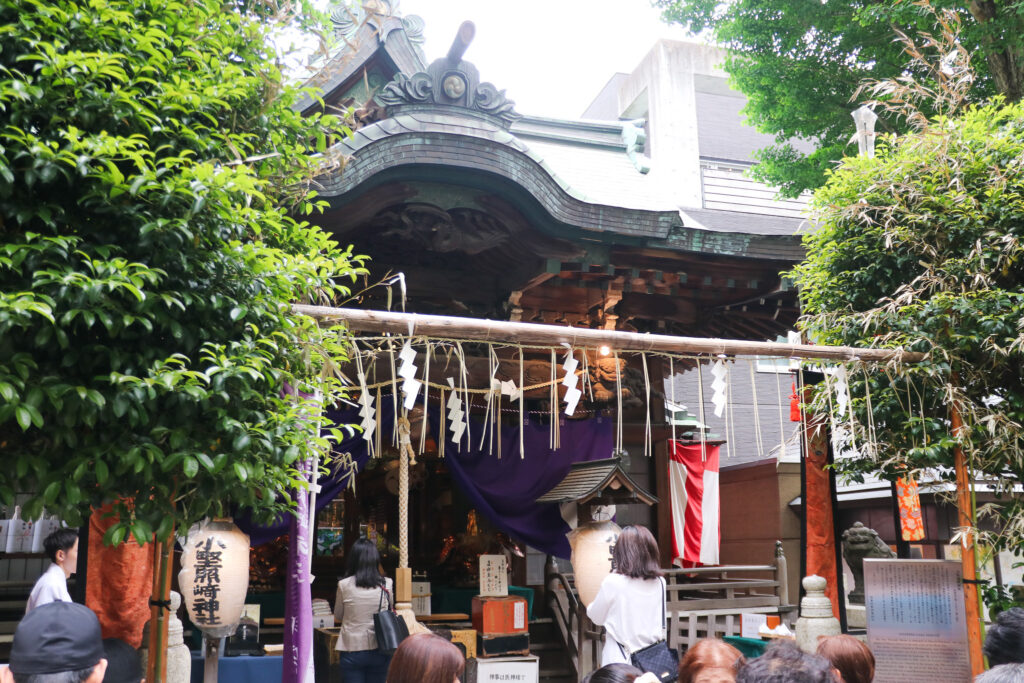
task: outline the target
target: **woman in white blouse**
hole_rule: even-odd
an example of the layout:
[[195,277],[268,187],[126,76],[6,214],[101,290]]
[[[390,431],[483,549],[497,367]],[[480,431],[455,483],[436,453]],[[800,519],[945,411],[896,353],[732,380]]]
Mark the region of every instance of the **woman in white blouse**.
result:
[[392,582],[381,574],[380,557],[376,547],[370,540],[364,538],[355,542],[349,552],[345,578],[339,581],[334,611],[336,622],[340,627],[336,650],[340,651],[339,660],[345,683],[385,683],[387,671],[391,656],[378,651],[372,616],[382,609],[387,609],[389,597],[393,603]]
[[605,627],[606,635],[601,662],[602,667],[614,663],[630,663],[630,654],[664,638],[664,613],[665,585],[662,571],[659,566],[659,553],[657,543],[649,530],[641,526],[626,526],[621,532],[612,550],[612,572],[603,580],[597,595],[587,609],[587,615],[594,623]]

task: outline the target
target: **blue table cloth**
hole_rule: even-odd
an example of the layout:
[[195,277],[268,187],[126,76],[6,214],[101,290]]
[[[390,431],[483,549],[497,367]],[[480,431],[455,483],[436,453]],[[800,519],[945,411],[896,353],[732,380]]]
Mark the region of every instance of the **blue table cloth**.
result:
[[[242,656],[220,657],[218,667],[218,683],[280,683],[283,676],[283,657],[279,655],[275,656],[267,655],[263,656]],[[203,679],[205,661],[198,652],[192,652],[191,683],[202,683]]]

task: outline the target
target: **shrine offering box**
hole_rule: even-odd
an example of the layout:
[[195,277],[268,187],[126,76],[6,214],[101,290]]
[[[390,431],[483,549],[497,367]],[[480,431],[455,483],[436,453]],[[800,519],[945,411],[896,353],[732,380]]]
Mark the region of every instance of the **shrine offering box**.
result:
[[477,657],[477,632],[473,629],[454,629],[450,631],[452,643],[461,646],[459,650],[464,650],[465,657],[469,659]]
[[472,619],[473,627],[480,633],[485,635],[525,633],[528,628],[527,613],[527,601],[524,597],[512,596],[491,597],[481,596],[475,596],[472,600]]
[[505,657],[490,659],[477,659],[467,661],[466,674],[466,683],[538,683],[539,677],[539,659],[535,656],[523,656],[521,657]]
[[477,634],[477,658],[504,657],[514,655],[529,655],[529,633],[519,633],[517,634],[491,635]]

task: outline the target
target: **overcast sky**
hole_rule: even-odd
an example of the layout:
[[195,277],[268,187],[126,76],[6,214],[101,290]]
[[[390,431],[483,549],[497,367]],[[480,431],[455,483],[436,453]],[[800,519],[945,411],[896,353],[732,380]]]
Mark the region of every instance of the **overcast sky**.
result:
[[479,68],[481,79],[507,91],[520,113],[577,119],[615,72],[631,72],[659,38],[688,39],[682,28],[665,25],[647,0],[401,0],[397,11],[404,15],[417,14],[425,20],[426,54],[429,61],[445,55],[462,20],[472,20],[476,26],[476,36],[464,57]]

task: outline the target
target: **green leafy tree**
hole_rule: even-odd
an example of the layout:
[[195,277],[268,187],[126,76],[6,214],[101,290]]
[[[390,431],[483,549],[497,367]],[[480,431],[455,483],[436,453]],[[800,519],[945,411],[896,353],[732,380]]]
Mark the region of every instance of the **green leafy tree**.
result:
[[[1024,550],[1024,508],[1012,488],[1024,478],[1024,210],[1024,105],[996,99],[990,104],[961,106],[972,89],[965,47],[954,40],[938,52],[947,56],[947,78],[938,91],[909,78],[872,85],[915,128],[910,134],[882,138],[874,157],[847,158],[814,195],[813,206],[820,228],[805,238],[808,258],[792,272],[800,288],[804,329],[820,343],[905,348],[929,353],[925,363],[853,372],[850,387],[858,425],[853,437],[860,456],[838,461],[838,468],[855,477],[871,472],[890,478],[926,469],[952,480],[953,450],[959,445],[971,471],[991,482],[1002,501],[978,510],[995,518],[984,535],[994,546]],[[959,435],[952,433],[950,415],[955,406],[966,425]],[[941,113],[928,118],[916,104],[926,101]],[[820,392],[818,409],[828,410],[826,392]]]
[[[928,3],[906,0],[732,0],[655,0],[667,21],[679,23],[694,33],[707,33],[730,52],[724,65],[733,83],[750,100],[744,111],[749,121],[761,131],[776,136],[775,144],[760,151],[752,174],[759,179],[776,186],[788,197],[822,185],[830,168],[848,152],[853,126],[850,114],[857,106],[851,102],[862,80],[897,78],[908,74],[921,79],[934,74],[908,66],[903,43],[894,39],[894,31],[908,35],[915,43],[925,43],[934,26],[934,10],[953,10],[962,23],[959,38],[974,57],[979,77],[970,98],[977,103],[999,93],[1012,103],[1024,94],[1024,3],[1017,1],[973,0],[932,0]],[[906,123],[895,117],[881,118],[879,126],[889,132],[907,132]],[[812,142],[817,148],[806,155],[789,143],[793,138]]]
[[301,94],[283,78],[267,39],[278,18],[260,3],[227,3],[211,0],[0,0],[0,454],[0,500],[9,505],[19,493],[33,494],[24,511],[31,516],[45,509],[77,524],[91,506],[113,502],[120,519],[106,540],[166,538],[172,528],[240,507],[266,519],[290,506],[285,492],[299,484],[296,463],[324,452],[326,443],[312,434],[303,403],[288,398],[286,388],[325,388],[329,400],[339,392],[331,370],[346,352],[334,333],[290,312],[290,302],[327,302],[348,292],[346,285],[363,273],[362,260],[297,218],[319,209],[310,181],[328,163],[327,140],[346,131],[339,119],[317,115],[303,119],[292,107]]

